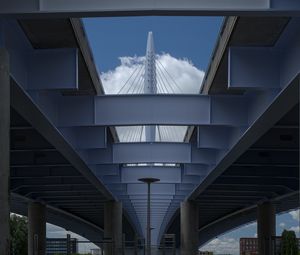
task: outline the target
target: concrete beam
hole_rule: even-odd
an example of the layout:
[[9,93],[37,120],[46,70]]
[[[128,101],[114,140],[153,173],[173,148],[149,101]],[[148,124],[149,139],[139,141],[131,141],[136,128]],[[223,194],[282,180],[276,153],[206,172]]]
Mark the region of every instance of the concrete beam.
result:
[[45,255],[46,253],[46,206],[36,202],[33,202],[29,204],[28,209],[28,255]]
[[291,0],[286,0],[287,3],[281,0],[255,0],[251,1],[243,0],[231,0],[225,2],[221,0],[201,0],[196,2],[191,0],[185,2],[166,0],[155,2],[132,0],[108,2],[104,1],[90,0],[84,2],[80,1],[76,1],[72,3],[56,0],[30,0],[25,3],[20,0],[14,0],[7,2],[1,3],[0,8],[2,16],[16,17],[20,18],[25,17],[32,17],[44,15],[46,16],[73,17],[108,16],[129,16],[133,15],[137,16],[152,15],[214,15],[219,16],[234,15],[238,16],[250,14],[257,15],[263,12],[271,13],[274,15],[295,15],[296,11],[300,9],[299,3]]
[[198,232],[199,216],[199,212],[197,204],[195,202],[187,201],[186,201],[181,203],[180,212],[180,223],[181,229],[180,227],[181,234],[180,232],[181,238],[181,255],[194,255],[198,254]]
[[107,238],[112,238],[113,242],[113,244],[109,244],[105,245],[105,254],[111,254],[120,255],[122,254],[121,250],[122,246],[122,203],[118,202],[111,201],[107,202],[106,201],[104,212],[104,237]]
[[258,246],[258,250],[259,254],[273,254],[272,247],[273,247],[272,242],[272,237],[276,235],[276,218],[275,207],[269,202],[268,202],[258,205],[257,214],[257,224]]

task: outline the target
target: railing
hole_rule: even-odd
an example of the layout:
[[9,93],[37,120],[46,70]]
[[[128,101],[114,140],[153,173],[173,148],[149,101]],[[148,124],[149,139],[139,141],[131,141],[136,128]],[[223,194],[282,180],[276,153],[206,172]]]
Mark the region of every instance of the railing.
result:
[[[146,243],[144,238],[137,238],[131,241],[125,240],[125,236],[123,236],[122,245],[117,246],[112,238],[106,238],[101,241],[81,241],[77,240],[76,243],[77,248],[79,244],[94,244],[100,248],[94,249],[92,254],[99,255],[146,255]],[[151,255],[176,255],[176,250],[175,235],[168,234],[164,236],[161,246],[151,246]],[[71,255],[71,246],[70,237],[66,239],[67,255]],[[91,251],[86,251],[89,252]]]

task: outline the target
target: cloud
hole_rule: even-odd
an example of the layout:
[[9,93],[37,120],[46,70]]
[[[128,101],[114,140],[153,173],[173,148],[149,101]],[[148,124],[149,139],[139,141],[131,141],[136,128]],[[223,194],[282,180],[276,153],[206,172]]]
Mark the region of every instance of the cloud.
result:
[[292,218],[298,222],[300,222],[300,209],[297,209],[299,210],[295,210],[288,213],[292,216]]
[[291,231],[293,231],[297,234],[298,233],[300,233],[300,227],[298,226],[294,226],[288,229]]
[[[171,92],[173,91],[179,93],[198,93],[204,76],[204,72],[196,68],[191,61],[184,59],[178,59],[167,53],[160,54],[162,55],[157,55],[157,81],[160,85],[160,88],[168,86],[166,80],[167,78],[169,84],[168,91]],[[130,83],[132,83],[135,76],[140,77],[143,72],[142,67],[146,57],[132,56],[134,57],[127,56],[118,58],[120,59],[120,65],[113,70],[101,73],[101,78],[106,94],[116,94],[121,90],[122,93],[129,93],[129,92],[138,89],[130,89]],[[142,79],[139,83],[137,78],[134,84],[142,89]],[[127,85],[123,86],[129,78],[130,82]],[[161,74],[164,73],[165,77]]]
[[202,251],[211,251],[215,253],[213,254],[232,254],[236,255],[239,254],[239,242],[237,239],[233,238],[222,237],[220,238],[216,238],[204,246],[199,249]]
[[286,224],[282,222],[279,224],[280,227],[284,229],[286,226]]
[[256,229],[257,225],[257,222],[253,222],[251,223],[250,223],[244,226],[244,228],[251,228],[255,227]]

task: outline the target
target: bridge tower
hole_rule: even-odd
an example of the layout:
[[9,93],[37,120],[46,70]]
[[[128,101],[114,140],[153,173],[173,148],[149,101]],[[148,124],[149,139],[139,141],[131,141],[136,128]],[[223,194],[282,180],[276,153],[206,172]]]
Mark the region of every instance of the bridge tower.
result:
[[[150,32],[148,33],[147,46],[146,52],[145,69],[144,90],[145,95],[146,94],[156,94],[157,92],[156,68],[155,58],[155,54],[153,38],[153,34],[154,33]],[[156,126],[145,126],[145,137],[147,142],[155,142],[156,132]]]

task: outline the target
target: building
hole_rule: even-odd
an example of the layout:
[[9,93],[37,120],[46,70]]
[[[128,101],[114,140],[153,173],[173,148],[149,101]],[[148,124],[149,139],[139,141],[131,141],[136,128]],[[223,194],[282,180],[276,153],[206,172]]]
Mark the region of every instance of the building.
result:
[[91,249],[90,252],[92,255],[100,255],[101,253],[101,252],[100,248],[94,248],[96,249]]
[[[258,239],[256,238],[240,238],[240,255],[254,255],[258,254]],[[274,253],[275,255],[279,255],[280,254],[281,246],[281,237],[279,236],[275,236],[277,237],[272,237],[272,248],[275,252]],[[300,249],[300,238],[297,238],[298,242],[298,249]]]
[[258,239],[256,238],[240,238],[240,254],[243,255],[254,255],[258,254]]
[[46,255],[67,254],[65,255],[70,254],[77,253],[78,251],[78,245],[77,240],[76,238],[72,238],[68,237],[66,238],[47,238],[46,241]]
[[213,255],[213,252],[207,251],[199,251],[199,255]]

